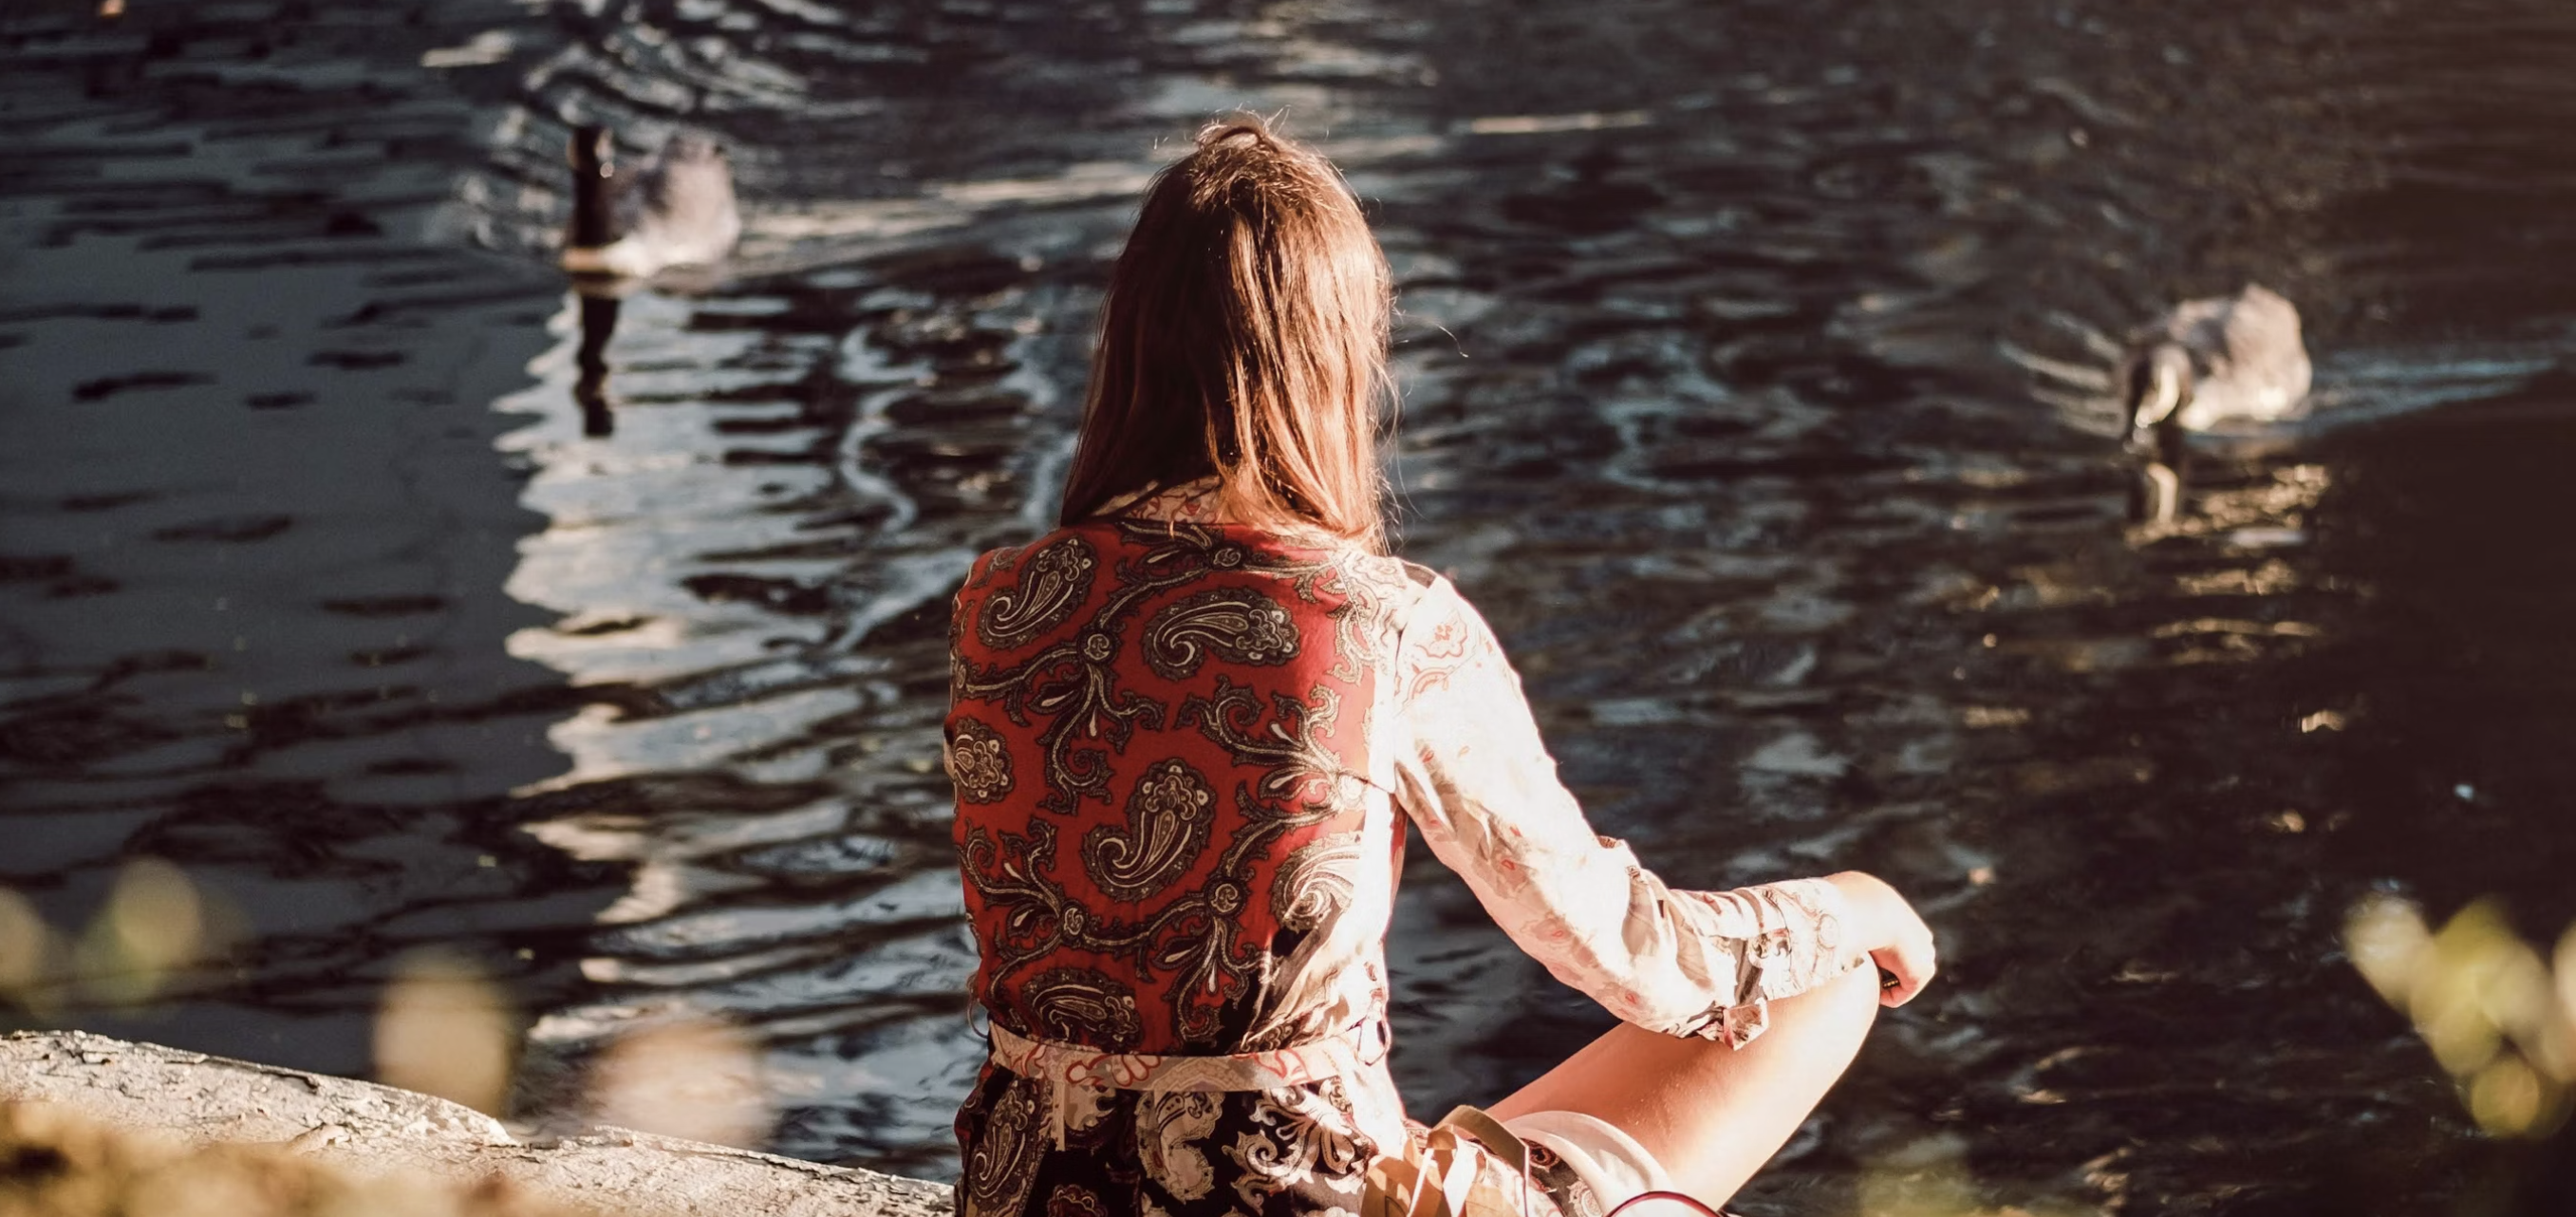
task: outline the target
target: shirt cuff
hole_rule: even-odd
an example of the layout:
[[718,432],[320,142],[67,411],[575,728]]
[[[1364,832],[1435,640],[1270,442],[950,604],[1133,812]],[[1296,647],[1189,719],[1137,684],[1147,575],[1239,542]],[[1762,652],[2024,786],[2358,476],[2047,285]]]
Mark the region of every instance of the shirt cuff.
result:
[[[1795,996],[1835,978],[1864,962],[1867,954],[1849,942],[1850,909],[1840,890],[1822,879],[1803,879],[1746,888],[1721,895],[1754,913],[1758,923],[1744,943],[1735,1002],[1714,1005],[1682,1033],[1742,1047],[1767,1030],[1769,1001]],[[1700,894],[1704,899],[1721,898],[1712,893]]]

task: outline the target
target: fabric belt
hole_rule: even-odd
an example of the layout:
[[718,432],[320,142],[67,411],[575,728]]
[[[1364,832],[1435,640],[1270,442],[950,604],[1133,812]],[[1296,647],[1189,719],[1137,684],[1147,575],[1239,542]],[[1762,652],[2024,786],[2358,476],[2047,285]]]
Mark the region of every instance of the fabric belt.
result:
[[1024,1037],[995,1022],[989,1026],[992,1062],[1047,1087],[1048,1137],[1058,1149],[1064,1148],[1068,1124],[1078,1103],[1091,1103],[1112,1090],[1179,1092],[1242,1092],[1291,1087],[1352,1074],[1384,1060],[1391,1038],[1383,1018],[1373,1018],[1337,1034],[1285,1048],[1228,1055],[1180,1055],[1109,1052],[1081,1045]]

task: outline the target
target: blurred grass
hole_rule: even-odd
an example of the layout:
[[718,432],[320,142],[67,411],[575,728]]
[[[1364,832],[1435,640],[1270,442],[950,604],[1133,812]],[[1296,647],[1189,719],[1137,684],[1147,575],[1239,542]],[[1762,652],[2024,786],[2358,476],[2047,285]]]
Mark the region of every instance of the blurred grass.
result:
[[583,1211],[541,1201],[495,1175],[470,1186],[403,1171],[358,1176],[274,1145],[188,1146],[167,1138],[113,1129],[58,1107],[40,1104],[0,1104],[0,1217],[570,1217]]
[[14,1005],[38,1020],[48,1020],[68,1009],[86,1005],[122,1009],[140,1008],[188,987],[196,970],[221,961],[242,937],[243,921],[234,910],[198,887],[176,866],[155,857],[137,857],[123,863],[100,910],[80,933],[66,936],[47,924],[22,895],[0,888],[0,1006]]
[[2560,938],[2552,961],[2514,932],[2500,905],[2490,900],[2471,903],[2434,931],[2411,902],[2380,896],[2356,906],[2346,924],[2346,947],[2356,967],[2382,998],[2409,1018],[2441,1067],[2451,1076],[2468,1111],[2486,1133],[2503,1139],[2546,1140],[2566,1127],[2576,1086],[2576,927]]
[[2375,991],[2410,1022],[2452,1084],[2465,1111],[2496,1149],[2461,1185],[2451,1212],[2459,1217],[2568,1217],[2576,1212],[2576,1133],[2569,1120],[2576,1103],[2576,927],[2569,927],[2547,955],[2516,933],[2500,902],[2474,901],[2434,929],[2413,902],[2384,894],[2363,900],[2348,915],[2344,939],[2350,959]]
[[[242,937],[237,916],[166,861],[145,857],[125,863],[97,915],[75,935],[57,931],[22,894],[0,887],[0,1019],[12,1011],[43,1026],[87,1008],[135,1009],[185,990],[194,971],[221,963]],[[638,1010],[632,1028],[591,1059],[576,1105],[589,1120],[658,1134],[748,1148],[763,1144],[774,1116],[755,1044],[720,1019],[685,1009]],[[507,1116],[525,1024],[510,995],[483,964],[457,951],[430,947],[402,958],[380,999],[373,1034],[376,1081],[456,1102],[494,1116]]]
[[378,1082],[439,1097],[497,1116],[505,1113],[521,1031],[508,996],[473,959],[449,952],[428,949],[403,958],[381,999],[373,1037]]

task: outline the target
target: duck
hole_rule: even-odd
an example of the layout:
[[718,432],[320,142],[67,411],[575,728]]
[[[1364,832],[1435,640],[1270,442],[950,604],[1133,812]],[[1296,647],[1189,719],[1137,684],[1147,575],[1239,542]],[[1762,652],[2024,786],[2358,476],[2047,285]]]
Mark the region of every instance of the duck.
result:
[[2235,296],[2188,300],[2131,334],[2117,379],[2127,422],[2126,447],[2147,457],[2135,515],[2168,522],[2179,507],[2189,433],[2245,424],[2271,423],[2294,417],[2305,409],[2313,375],[2298,312],[2288,299],[2258,284],[2248,283]]
[[675,133],[652,160],[630,178],[616,167],[613,138],[603,126],[586,125],[576,128],[569,145],[574,201],[561,260],[564,269],[575,274],[644,278],[671,267],[715,264],[730,255],[743,229],[728,159],[719,145],[699,135]]

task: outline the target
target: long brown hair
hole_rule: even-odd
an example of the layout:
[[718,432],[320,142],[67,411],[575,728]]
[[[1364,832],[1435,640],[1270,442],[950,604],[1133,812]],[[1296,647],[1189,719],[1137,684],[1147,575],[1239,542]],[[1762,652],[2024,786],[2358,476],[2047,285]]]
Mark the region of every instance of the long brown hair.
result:
[[1328,160],[1250,116],[1206,127],[1192,151],[1157,176],[1111,278],[1078,444],[1063,499],[1060,522],[1072,525],[1127,494],[1215,476],[1220,517],[1254,525],[1319,527],[1377,552],[1385,548],[1384,483],[1375,447],[1380,404],[1389,397],[1386,365],[1392,290],[1387,264],[1351,192]]

